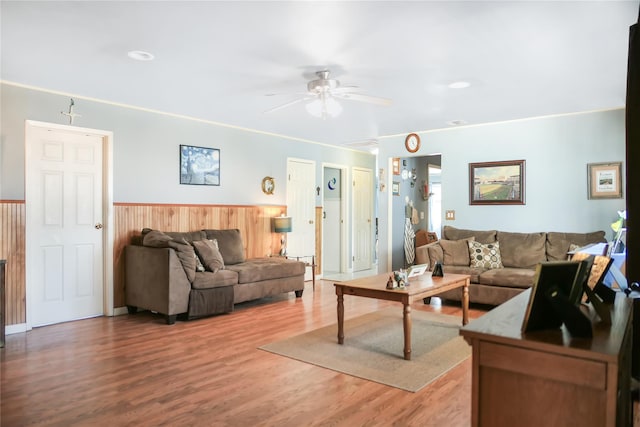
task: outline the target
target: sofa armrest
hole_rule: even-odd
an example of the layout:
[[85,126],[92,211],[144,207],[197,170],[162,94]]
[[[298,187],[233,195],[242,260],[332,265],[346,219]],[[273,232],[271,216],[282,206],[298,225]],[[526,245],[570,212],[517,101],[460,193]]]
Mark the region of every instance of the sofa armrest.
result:
[[177,256],[174,249],[168,248],[159,248],[129,245],[125,249],[125,301],[127,305],[156,312],[170,316],[187,312],[191,285]]

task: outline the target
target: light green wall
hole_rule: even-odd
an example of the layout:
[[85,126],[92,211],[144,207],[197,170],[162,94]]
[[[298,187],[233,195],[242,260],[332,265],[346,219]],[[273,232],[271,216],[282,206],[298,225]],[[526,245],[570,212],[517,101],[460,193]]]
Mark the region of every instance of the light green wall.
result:
[[[286,190],[285,179],[287,158],[316,160],[316,185],[321,186],[322,162],[369,168],[375,172],[375,156],[369,153],[304,142],[215,124],[88,100],[75,97],[75,111],[83,116],[73,121],[76,126],[113,132],[114,202],[197,204],[286,204]],[[2,83],[0,87],[2,113],[0,139],[0,199],[24,200],[24,126],[27,119],[66,125],[69,120],[59,113],[68,110],[69,97],[62,95]],[[179,144],[219,148],[221,152],[221,186],[179,185]],[[261,181],[267,175],[275,178],[276,184],[275,194],[271,196],[262,193]],[[321,205],[320,196],[316,196],[316,205]]]
[[[474,229],[495,229],[514,232],[549,231],[585,232],[595,230],[605,230],[611,239],[610,223],[617,218],[617,210],[625,209],[625,199],[589,200],[587,196],[587,163],[623,161],[622,177],[625,173],[625,140],[624,109],[605,111],[540,118],[427,132],[421,134],[422,146],[415,156],[442,154],[442,210],[455,210],[456,221],[446,221],[442,218],[443,225]],[[468,163],[520,159],[526,160],[525,206],[469,206]],[[379,255],[381,269],[386,270],[390,252],[396,260],[396,248],[390,249],[389,241],[396,241],[395,230],[402,219],[391,213],[390,193],[382,193],[379,201],[380,229]],[[403,142],[404,136],[381,139],[379,164],[387,169],[390,157],[407,157]]]

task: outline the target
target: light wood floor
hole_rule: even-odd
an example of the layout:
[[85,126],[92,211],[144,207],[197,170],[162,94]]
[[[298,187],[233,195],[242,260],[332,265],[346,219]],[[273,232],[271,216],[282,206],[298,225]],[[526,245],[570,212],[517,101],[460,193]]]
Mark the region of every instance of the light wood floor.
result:
[[[167,325],[161,317],[147,312],[110,318],[97,318],[38,328],[26,333],[7,336],[6,348],[1,349],[0,426],[44,425],[51,426],[257,426],[326,426],[470,426],[471,364],[470,358],[416,394],[360,379],[259,350],[260,345],[336,323],[336,298],[331,281],[318,281],[315,293],[308,282],[303,298],[297,299],[291,294],[237,306],[233,314]],[[395,304],[365,298],[345,297],[345,317],[350,318]],[[454,305],[441,306],[435,298],[431,306],[415,303],[412,309],[461,315],[461,309]],[[485,311],[475,308],[470,311],[471,318],[480,317]]]

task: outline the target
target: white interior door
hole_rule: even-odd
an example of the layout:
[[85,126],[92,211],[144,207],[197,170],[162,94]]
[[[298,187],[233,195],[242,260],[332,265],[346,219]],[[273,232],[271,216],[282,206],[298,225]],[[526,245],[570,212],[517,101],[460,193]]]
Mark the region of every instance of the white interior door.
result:
[[287,238],[287,248],[290,255],[306,256],[315,255],[315,196],[316,192],[315,173],[315,162],[306,160],[294,159],[288,159],[287,172],[287,215],[292,218],[292,232],[288,233]]
[[353,272],[370,269],[372,264],[372,247],[373,219],[372,196],[373,185],[372,176],[372,171],[368,169],[353,168],[353,173],[353,263]]
[[103,137],[67,129],[31,127],[26,142],[26,185],[27,277],[30,300],[31,326],[39,326],[104,314],[103,275],[103,193]]
[[344,213],[346,168],[323,167],[323,211],[322,264],[323,274],[330,272],[338,273],[343,272],[344,222]]

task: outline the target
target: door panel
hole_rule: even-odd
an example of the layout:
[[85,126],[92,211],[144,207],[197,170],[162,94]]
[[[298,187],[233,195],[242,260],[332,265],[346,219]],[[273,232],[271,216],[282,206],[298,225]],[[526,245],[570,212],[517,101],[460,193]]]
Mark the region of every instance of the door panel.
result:
[[38,326],[89,317],[103,314],[103,228],[95,226],[102,223],[102,137],[69,130],[51,129],[36,127],[27,141],[26,166],[27,255],[32,307],[32,326]]

